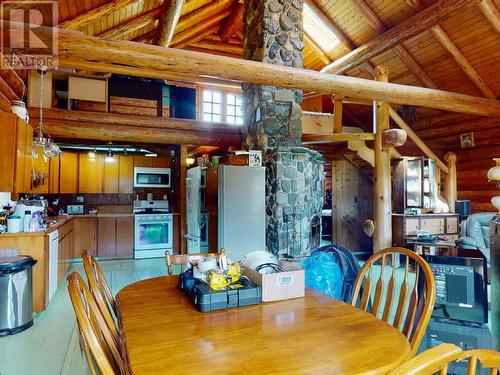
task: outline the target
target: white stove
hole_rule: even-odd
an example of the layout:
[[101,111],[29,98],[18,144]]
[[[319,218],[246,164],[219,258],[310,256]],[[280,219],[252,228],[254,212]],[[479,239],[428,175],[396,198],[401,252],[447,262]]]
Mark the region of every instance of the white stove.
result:
[[164,200],[152,201],[145,201],[135,200],[133,209],[134,215],[134,259],[155,258],[164,257],[165,251],[168,250],[172,251],[173,247],[173,216],[169,210],[168,201]]

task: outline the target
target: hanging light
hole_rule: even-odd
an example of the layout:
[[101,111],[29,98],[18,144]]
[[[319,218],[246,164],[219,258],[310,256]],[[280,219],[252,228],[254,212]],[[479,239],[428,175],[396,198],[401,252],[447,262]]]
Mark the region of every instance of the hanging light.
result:
[[[495,166],[488,170],[487,177],[489,181],[497,183],[496,184],[498,189],[500,190],[500,158],[496,158],[492,159],[496,162],[496,166]],[[495,196],[491,199],[491,203],[497,208],[499,215],[500,213],[500,196]]]
[[110,163],[114,161],[114,157],[112,147],[112,142],[108,142],[108,151],[105,158],[105,162],[106,162]]
[[46,163],[50,157],[56,157],[62,152],[58,146],[51,138],[49,134],[44,132],[43,123],[43,109],[44,77],[47,71],[47,66],[41,66],[38,70],[40,74],[40,95],[39,118],[37,133],[33,140],[32,151],[32,155],[33,159],[37,159],[40,152],[44,158]]

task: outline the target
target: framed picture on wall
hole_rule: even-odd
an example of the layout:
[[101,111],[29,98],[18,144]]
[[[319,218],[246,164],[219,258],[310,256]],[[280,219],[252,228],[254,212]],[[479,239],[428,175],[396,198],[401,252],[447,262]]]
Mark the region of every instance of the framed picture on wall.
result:
[[469,148],[474,147],[474,136],[473,132],[468,133],[460,134],[460,139],[461,147],[464,148]]

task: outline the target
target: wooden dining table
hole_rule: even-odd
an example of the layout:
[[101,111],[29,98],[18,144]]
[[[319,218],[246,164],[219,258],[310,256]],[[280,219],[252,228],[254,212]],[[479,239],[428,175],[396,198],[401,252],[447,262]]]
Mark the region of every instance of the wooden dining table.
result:
[[311,289],[306,289],[305,297],[204,313],[199,312],[193,305],[189,297],[178,289],[178,276],[165,276],[140,281],[126,287],[119,292],[117,300],[120,311],[120,321],[124,334],[131,368],[135,375],[156,374],[375,374],[384,374],[410,358],[410,344],[398,330],[369,314]]

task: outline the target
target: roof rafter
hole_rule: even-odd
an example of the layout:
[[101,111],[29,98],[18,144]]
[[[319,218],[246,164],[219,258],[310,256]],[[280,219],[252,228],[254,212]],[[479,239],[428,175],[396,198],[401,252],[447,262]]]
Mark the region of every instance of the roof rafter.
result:
[[498,8],[492,0],[481,0],[479,3],[480,9],[491,24],[496,30],[496,31],[500,33],[500,12]]
[[226,20],[220,34],[223,41],[227,42],[234,36],[236,32],[242,28],[243,22],[244,5],[239,3],[235,5],[233,10],[229,17]]
[[472,66],[446,33],[439,25],[432,28],[432,32],[434,36],[443,47],[445,49],[450,53],[455,61],[461,69],[469,78],[476,86],[481,92],[484,96],[492,99],[496,99],[496,96],[473,67]]
[[373,57],[378,55],[392,48],[396,45],[417,35],[449,17],[457,11],[462,10],[467,6],[471,5],[470,1],[466,0],[456,0],[452,1],[446,0],[439,0],[439,1],[413,16],[393,27],[382,34],[333,62],[328,66],[322,69],[322,72],[337,74],[341,74],[348,70],[357,66]]
[[[172,46],[175,46],[175,48],[182,48],[194,43],[193,40],[200,41],[206,36],[211,34],[205,34],[204,31],[219,23],[223,19],[231,14],[231,9],[226,8],[209,19],[204,22],[198,23],[194,25],[188,29],[176,34],[172,42]],[[203,33],[204,37],[200,39],[199,38]]]
[[76,30],[88,24],[98,20],[103,17],[105,17],[127,6],[134,5],[141,0],[113,0],[96,8],[94,8],[71,19],[63,22],[58,25],[58,27],[67,29],[71,29]]
[[184,0],[171,0],[168,4],[164,3],[164,9],[162,13],[159,22],[158,29],[158,35],[155,40],[155,44],[165,47],[169,47],[175,33],[176,29],[182,10],[184,4]]
[[140,29],[156,21],[162,12],[164,6],[159,6],[155,8],[134,18],[128,20],[120,24],[97,35],[98,37],[107,38],[117,38],[132,32]]
[[[433,88],[437,88],[437,86],[413,57],[409,51],[401,44],[398,44],[394,46],[393,50],[417,79],[422,84],[426,87]],[[354,2],[362,14],[368,21],[372,27],[379,33],[387,32],[387,27],[377,14],[376,14],[364,0],[355,0]]]

